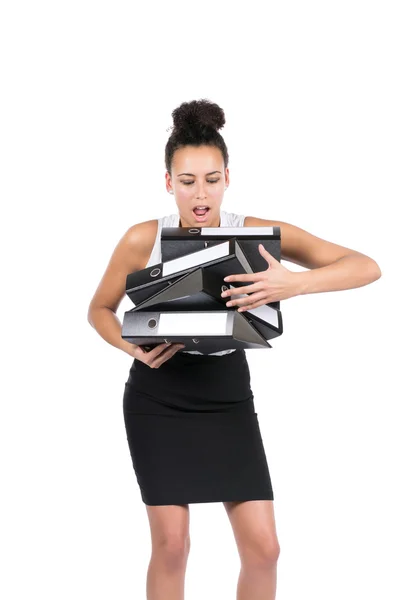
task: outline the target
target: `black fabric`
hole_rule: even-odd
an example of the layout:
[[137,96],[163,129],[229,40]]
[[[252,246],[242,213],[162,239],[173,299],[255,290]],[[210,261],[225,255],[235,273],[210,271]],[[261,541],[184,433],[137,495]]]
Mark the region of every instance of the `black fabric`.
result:
[[143,503],[150,505],[183,504],[203,502],[238,501],[263,499],[274,500],[271,480],[251,388],[249,369],[244,349],[218,356],[177,353],[155,370],[135,358],[131,366],[123,397],[123,411],[128,444]]

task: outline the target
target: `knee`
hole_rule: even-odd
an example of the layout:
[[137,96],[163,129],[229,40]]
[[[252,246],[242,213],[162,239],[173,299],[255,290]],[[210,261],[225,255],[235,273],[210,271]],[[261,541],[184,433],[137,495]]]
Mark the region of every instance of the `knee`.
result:
[[158,558],[162,560],[165,565],[171,568],[178,568],[185,564],[187,559],[190,547],[190,539],[189,535],[169,534],[168,535],[162,536],[153,547],[153,554],[157,555]]
[[280,546],[277,539],[272,539],[268,537],[264,537],[260,536],[255,539],[248,541],[241,550],[241,559],[243,567],[256,568],[265,568],[275,566],[278,561],[280,553]]

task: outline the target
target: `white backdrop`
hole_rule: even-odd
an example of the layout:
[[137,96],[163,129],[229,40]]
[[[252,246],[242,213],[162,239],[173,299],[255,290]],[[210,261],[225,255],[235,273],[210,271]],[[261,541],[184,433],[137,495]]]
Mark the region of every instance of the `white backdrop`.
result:
[[[132,358],[103,341],[86,320],[88,305],[117,242],[131,224],[175,212],[174,198],[165,191],[164,150],[172,123],[171,111],[182,102],[206,97],[224,108],[227,123],[222,132],[230,154],[231,183],[222,206],[224,210],[292,223],[318,236],[369,255],[378,262],[383,276],[371,285],[347,291],[311,294],[282,301],[284,334],[272,342],[273,349],[247,351],[253,391],[273,483],[280,550],[277,600],[398,599],[399,474],[398,291],[396,214],[399,201],[399,20],[394,1],[301,2],[191,3],[171,1],[162,5],[118,1],[15,2],[3,4],[0,15],[1,91],[2,312],[1,443],[2,471],[1,518],[3,570],[0,592],[8,600],[31,598],[68,600],[145,598],[145,580],[150,551],[150,529],[132,467],[123,421],[122,395]],[[240,564],[234,540],[222,503],[190,505],[192,545],[186,579],[187,599],[234,599]],[[119,320],[132,305],[126,297],[118,310]]]

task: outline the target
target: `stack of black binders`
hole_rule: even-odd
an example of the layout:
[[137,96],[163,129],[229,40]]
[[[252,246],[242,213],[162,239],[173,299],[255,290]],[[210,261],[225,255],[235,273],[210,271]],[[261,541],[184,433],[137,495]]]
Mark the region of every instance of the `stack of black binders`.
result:
[[163,342],[185,343],[185,351],[196,351],[207,354],[227,349],[258,348],[271,348],[268,340],[283,334],[282,319],[279,301],[270,303],[239,313],[236,306],[226,307],[227,298],[221,298],[221,292],[231,287],[242,287],[253,282],[224,282],[224,277],[233,274],[244,274],[266,270],[269,266],[257,248],[260,242],[274,258],[280,261],[280,227],[245,227],[179,228],[163,228],[161,234],[161,249],[162,263],[128,274],[126,280],[126,293],[136,306],[125,313],[122,326],[122,338],[148,350]]

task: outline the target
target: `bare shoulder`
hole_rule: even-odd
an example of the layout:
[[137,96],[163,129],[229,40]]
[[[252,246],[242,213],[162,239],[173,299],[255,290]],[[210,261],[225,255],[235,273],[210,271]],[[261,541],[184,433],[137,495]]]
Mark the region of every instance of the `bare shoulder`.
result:
[[309,269],[321,267],[328,265],[348,254],[361,254],[359,252],[323,239],[301,228],[287,222],[275,220],[268,220],[250,216],[245,218],[244,226],[249,227],[268,227],[275,226],[280,227],[281,235],[281,258]]
[[126,291],[126,276],[130,273],[139,270],[144,269],[150,257],[157,233],[158,224],[158,220],[154,219],[132,225],[127,229],[118,242],[112,254],[108,264],[89,305],[89,313],[92,308],[101,307],[106,307],[116,312],[118,307],[124,296]]
[[147,221],[138,223],[131,226],[127,229],[117,244],[110,261],[118,262],[131,272],[145,268],[151,253],[157,233],[158,223],[157,219]]
[[152,250],[157,233],[158,225],[158,220],[156,219],[138,223],[131,226],[125,233],[120,242],[137,255],[140,254],[144,258],[146,264]]

